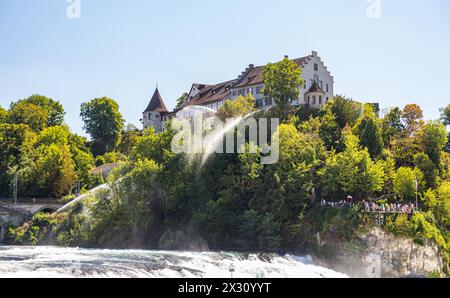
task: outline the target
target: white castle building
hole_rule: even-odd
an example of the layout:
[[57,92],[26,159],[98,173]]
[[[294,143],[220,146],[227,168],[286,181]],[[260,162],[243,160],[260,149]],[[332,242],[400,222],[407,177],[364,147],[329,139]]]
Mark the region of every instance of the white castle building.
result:
[[[218,110],[227,99],[232,100],[236,99],[238,96],[251,94],[255,97],[258,107],[265,107],[274,105],[271,99],[266,99],[263,94],[264,84],[263,76],[264,66],[255,66],[251,64],[235,79],[213,85],[194,83],[191,88],[186,100],[181,107],[182,109],[188,106],[205,106],[214,110]],[[334,79],[317,52],[313,51],[310,55],[292,60],[301,68],[302,72],[301,77],[305,80],[305,85],[299,87],[299,97],[291,100],[291,105],[308,105],[313,108],[321,108],[333,97]],[[164,122],[174,116],[178,110],[170,112],[168,111],[160,94],[157,87],[147,108],[143,113],[143,119],[142,121],[144,128],[152,126],[157,131],[162,131]]]

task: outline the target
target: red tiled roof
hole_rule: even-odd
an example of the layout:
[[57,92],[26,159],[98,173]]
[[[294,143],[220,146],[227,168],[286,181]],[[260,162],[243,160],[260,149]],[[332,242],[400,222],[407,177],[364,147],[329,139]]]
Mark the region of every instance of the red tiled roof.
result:
[[[259,84],[262,84],[264,81],[263,75],[264,71],[264,66],[256,66],[258,67],[248,68],[247,70],[244,74],[236,83],[233,87],[240,87]],[[300,67],[305,64],[307,60],[310,56],[309,56],[299,58],[291,60],[295,63]]]
[[167,113],[168,111],[160,94],[158,89],[157,87],[151,99],[149,104],[145,110],[144,113],[147,112],[154,112]]
[[195,96],[190,100],[186,101],[181,108],[189,106],[198,105],[205,105],[207,104],[221,101],[229,97],[232,84],[235,80],[231,80],[214,85],[210,85],[206,86]]

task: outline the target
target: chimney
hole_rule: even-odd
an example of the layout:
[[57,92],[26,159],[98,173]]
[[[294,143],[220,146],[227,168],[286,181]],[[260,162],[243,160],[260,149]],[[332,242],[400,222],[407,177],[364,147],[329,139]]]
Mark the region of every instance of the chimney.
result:
[[313,57],[317,57],[318,55],[317,51],[312,51],[312,54],[311,54]]
[[284,56],[285,59],[289,59],[289,56],[287,55]]
[[254,68],[254,64],[249,64],[249,69],[253,69]]

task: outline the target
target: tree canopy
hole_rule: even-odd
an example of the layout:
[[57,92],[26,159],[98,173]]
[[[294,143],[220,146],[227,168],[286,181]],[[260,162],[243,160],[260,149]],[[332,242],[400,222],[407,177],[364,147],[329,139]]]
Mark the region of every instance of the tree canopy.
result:
[[92,147],[94,155],[102,155],[107,152],[114,150],[120,140],[121,132],[124,126],[124,119],[119,111],[119,107],[116,101],[106,97],[94,99],[81,105],[81,116],[84,123],[84,130],[91,135],[92,141]]

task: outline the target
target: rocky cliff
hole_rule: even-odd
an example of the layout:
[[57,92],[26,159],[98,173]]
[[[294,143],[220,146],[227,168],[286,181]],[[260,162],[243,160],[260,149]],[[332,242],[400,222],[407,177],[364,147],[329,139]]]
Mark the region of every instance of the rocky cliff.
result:
[[431,243],[427,243],[422,245],[415,243],[412,239],[400,237],[389,234],[378,228],[374,228],[368,232],[360,235],[357,240],[347,243],[341,243],[335,247],[336,249],[333,261],[317,261],[338,271],[343,272],[353,277],[427,277],[431,275],[442,275],[443,261],[437,246]]

